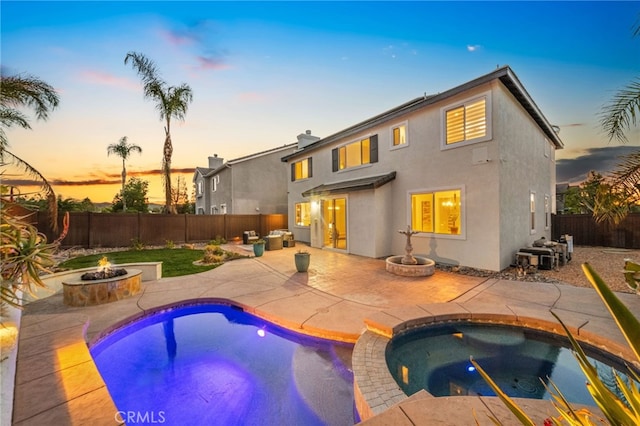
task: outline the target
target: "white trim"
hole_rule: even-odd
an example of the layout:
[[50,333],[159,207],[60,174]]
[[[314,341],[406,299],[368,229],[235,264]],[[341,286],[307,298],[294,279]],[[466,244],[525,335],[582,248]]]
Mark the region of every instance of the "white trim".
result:
[[411,189],[407,190],[406,201],[406,223],[412,223],[411,218],[412,213],[411,204],[411,198],[413,194],[432,193],[456,190],[460,190],[460,202],[461,206],[460,213],[460,235],[443,234],[434,232],[420,232],[414,235],[417,237],[429,237],[447,239],[466,240],[466,232],[467,228],[466,221],[466,186],[462,183],[461,185],[457,185],[438,187],[434,187]]
[[[492,139],[492,91],[487,91],[471,97],[467,98],[455,103],[447,105],[441,108],[440,109],[441,134],[440,138],[441,150],[447,150],[482,142],[488,141]],[[446,115],[447,111],[457,108],[481,99],[481,98],[485,97],[485,113],[486,127],[487,125],[485,136],[469,140],[448,144],[446,142]]]
[[[394,150],[404,148],[409,146],[410,141],[408,120],[404,120],[404,121],[396,123],[390,126],[389,131],[389,150]],[[393,145],[394,139],[394,128],[405,127],[405,143],[397,145]]]

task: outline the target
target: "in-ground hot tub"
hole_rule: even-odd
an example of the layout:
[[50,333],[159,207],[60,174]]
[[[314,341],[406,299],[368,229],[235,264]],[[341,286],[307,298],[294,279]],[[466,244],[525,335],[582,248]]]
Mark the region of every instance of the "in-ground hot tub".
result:
[[80,275],[70,277],[62,282],[63,290],[63,301],[65,305],[76,307],[93,306],[113,302],[138,294],[141,290],[141,286],[142,270],[136,269],[127,269],[127,274],[111,278],[92,280],[82,280]]
[[[397,384],[409,396],[423,389],[435,396],[495,396],[494,392],[469,361],[471,356],[476,360],[506,394],[511,397],[541,399],[552,399],[549,389],[551,380],[570,403],[593,405],[593,399],[584,383],[585,379],[566,338],[541,331],[521,327],[460,321],[421,327],[392,338],[386,349],[386,359],[389,369]],[[584,349],[604,382],[615,393],[616,389],[612,368],[627,382],[631,378],[626,373],[624,360],[583,344]]]

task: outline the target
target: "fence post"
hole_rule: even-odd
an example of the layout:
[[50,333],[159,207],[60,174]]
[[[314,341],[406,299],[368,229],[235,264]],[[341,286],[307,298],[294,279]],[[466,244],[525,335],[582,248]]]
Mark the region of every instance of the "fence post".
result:
[[188,229],[187,214],[184,214],[184,239],[185,243],[189,243]]
[[93,228],[92,224],[93,212],[88,212],[88,216],[87,225],[88,226],[87,233],[87,248],[92,248],[93,246],[93,237],[92,232]]

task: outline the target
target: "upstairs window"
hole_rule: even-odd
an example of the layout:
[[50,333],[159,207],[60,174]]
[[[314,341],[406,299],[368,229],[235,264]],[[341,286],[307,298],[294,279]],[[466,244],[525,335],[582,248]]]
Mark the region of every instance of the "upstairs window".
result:
[[408,145],[407,132],[407,122],[400,124],[391,127],[391,148],[395,148],[404,146]]
[[376,135],[371,136],[371,137],[354,142],[348,144],[332,150],[332,171],[337,171],[368,164],[374,163],[378,161],[378,136]]
[[485,141],[491,139],[490,114],[490,98],[488,94],[481,97],[474,98],[452,106],[443,108],[443,132],[444,136],[443,149],[458,144],[464,144]]
[[203,192],[203,183],[200,179],[197,183],[197,196],[200,197],[202,196]]
[[312,161],[311,157],[298,161],[291,164],[291,181],[294,181],[303,179],[307,179],[312,177]]

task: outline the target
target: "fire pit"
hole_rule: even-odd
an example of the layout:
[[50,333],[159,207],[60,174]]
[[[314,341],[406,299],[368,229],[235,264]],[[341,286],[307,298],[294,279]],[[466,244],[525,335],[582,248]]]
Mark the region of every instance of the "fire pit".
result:
[[90,306],[108,303],[132,296],[140,292],[141,284],[142,271],[137,269],[126,270],[123,268],[113,268],[107,258],[103,257],[98,263],[98,267],[96,271],[87,272],[79,276],[63,281],[63,300],[66,305],[77,307]]

